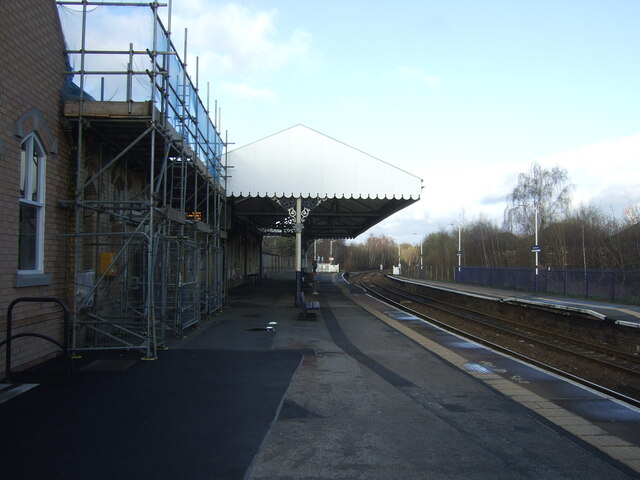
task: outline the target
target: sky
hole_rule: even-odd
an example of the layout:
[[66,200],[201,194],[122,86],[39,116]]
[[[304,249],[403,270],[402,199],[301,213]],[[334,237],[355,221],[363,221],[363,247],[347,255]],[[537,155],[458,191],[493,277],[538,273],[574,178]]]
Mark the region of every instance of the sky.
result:
[[[382,222],[357,239],[362,241],[370,234],[391,236],[398,242],[417,243],[426,234],[484,218],[501,225],[507,196],[517,184],[518,173],[528,172],[534,161],[546,168],[564,167],[574,188],[574,206],[590,203],[621,219],[627,206],[640,204],[640,64],[636,55],[640,44],[640,1],[634,0],[483,0],[397,0],[393,3],[374,0],[266,0],[260,1],[172,0],[171,34],[178,51],[182,52],[187,27],[187,69],[194,78],[197,56],[200,91],[209,83],[209,94],[220,108],[220,129],[228,135],[230,151],[300,123],[423,178],[422,199]],[[129,14],[126,31],[131,36],[141,25]],[[166,25],[168,7],[160,10]]]

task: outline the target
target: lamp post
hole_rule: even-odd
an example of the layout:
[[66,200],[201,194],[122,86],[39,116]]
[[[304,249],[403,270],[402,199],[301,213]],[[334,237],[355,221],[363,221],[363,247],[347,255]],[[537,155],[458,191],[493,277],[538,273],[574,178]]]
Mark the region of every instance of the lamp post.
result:
[[535,248],[535,271],[536,277],[539,273],[539,254],[540,250],[538,240],[538,210],[537,205],[534,212],[535,232],[535,246],[538,248]]
[[295,216],[295,223],[294,227],[295,235],[295,248],[296,256],[295,260],[296,264],[296,296],[294,305],[299,306],[303,286],[302,281],[302,232],[303,228],[302,215],[302,197],[296,197],[295,209],[292,209]]
[[539,272],[539,255],[541,248],[538,242],[538,205],[534,203],[534,211],[535,243],[532,250],[535,256],[535,291],[538,292],[539,276],[538,278]]
[[462,249],[461,248],[461,227],[462,226],[458,225],[458,249],[457,253],[458,259],[458,272],[460,272],[461,268]]
[[[423,239],[419,239],[420,245],[420,268],[418,277],[419,279],[423,279],[424,277],[423,272],[424,274],[423,267]],[[414,233],[414,235],[418,235],[418,233]]]
[[[462,265],[461,261],[463,253],[462,251],[461,244],[461,226],[462,225],[458,224],[458,248],[456,254],[458,258],[458,268],[457,266],[458,280],[461,272],[461,265]],[[449,225],[454,226],[454,223]]]
[[[538,230],[538,215],[539,205],[537,201],[533,199],[534,217],[534,244],[530,250],[534,253],[535,269],[535,274],[534,278],[535,286],[535,291],[538,292],[539,276],[539,254],[541,251],[541,246],[539,245]],[[525,217],[528,221],[529,217],[531,204],[521,204],[513,207],[513,210],[518,209],[523,209]]]

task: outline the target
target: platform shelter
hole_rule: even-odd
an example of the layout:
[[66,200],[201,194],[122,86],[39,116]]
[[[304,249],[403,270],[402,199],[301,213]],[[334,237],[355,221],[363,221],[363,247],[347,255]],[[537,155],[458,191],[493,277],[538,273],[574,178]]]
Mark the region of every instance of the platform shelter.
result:
[[231,217],[247,223],[263,235],[296,236],[296,253],[297,291],[301,289],[302,250],[317,238],[354,238],[389,216],[419,200],[422,187],[422,179],[402,169],[303,125],[297,125],[226,153],[226,164],[228,168],[227,195]]

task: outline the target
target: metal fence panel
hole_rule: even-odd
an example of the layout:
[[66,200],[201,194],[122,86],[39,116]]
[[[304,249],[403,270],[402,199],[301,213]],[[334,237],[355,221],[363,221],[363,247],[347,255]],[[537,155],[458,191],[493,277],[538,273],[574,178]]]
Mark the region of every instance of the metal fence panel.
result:
[[640,270],[631,270],[555,269],[541,269],[537,272],[533,269],[467,267],[463,266],[460,271],[456,271],[456,281],[463,283],[499,288],[529,291],[557,295],[577,297],[631,304],[640,304]]
[[200,320],[200,247],[198,243],[181,238],[167,238],[164,253],[164,271],[165,298],[164,319],[166,327],[174,332],[174,336],[182,336],[187,327],[197,324]]
[[147,255],[148,243],[144,237],[130,237],[124,244],[116,242],[109,244],[104,242],[98,246],[91,237],[84,237],[85,245],[81,248],[86,252],[96,253],[92,264],[99,266],[98,271],[94,269],[79,272],[75,282],[76,290],[76,308],[73,333],[73,350],[92,349],[107,349],[130,348],[146,349],[150,342],[155,343],[156,338],[163,338],[159,327],[148,313],[150,303],[148,299]]
[[537,275],[534,268],[490,268],[465,266],[443,267],[426,266],[422,269],[410,266],[403,269],[403,275],[413,278],[447,282],[451,281],[487,287],[543,293],[547,294],[607,301],[624,304],[640,305],[640,270],[550,269],[539,269]]

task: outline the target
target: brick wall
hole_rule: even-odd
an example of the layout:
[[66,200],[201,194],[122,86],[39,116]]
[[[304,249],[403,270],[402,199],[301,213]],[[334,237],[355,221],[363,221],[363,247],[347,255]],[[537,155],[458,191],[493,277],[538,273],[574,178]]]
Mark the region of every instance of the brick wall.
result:
[[[59,201],[68,199],[69,183],[70,150],[61,123],[61,104],[60,91],[65,81],[65,67],[64,44],[55,0],[12,0],[0,2],[0,56],[3,66],[0,70],[0,184],[0,339],[4,339],[6,332],[6,313],[8,304],[17,297],[30,296],[52,296],[66,301],[67,262],[69,240],[59,235],[68,232],[68,211],[59,206]],[[16,124],[30,109],[37,109],[37,115],[29,117],[22,124],[27,133],[34,128],[34,123],[47,151],[45,224],[44,274],[51,275],[52,283],[45,286],[15,288],[14,284],[18,266],[19,188],[21,140],[16,135]],[[25,331],[42,333],[61,340],[62,326],[60,308],[52,304],[25,304],[15,309],[13,317],[16,332]],[[41,340],[23,338],[14,343],[13,366],[18,370],[45,358],[54,350],[50,344]],[[0,348],[0,372],[4,372],[4,348]]]

